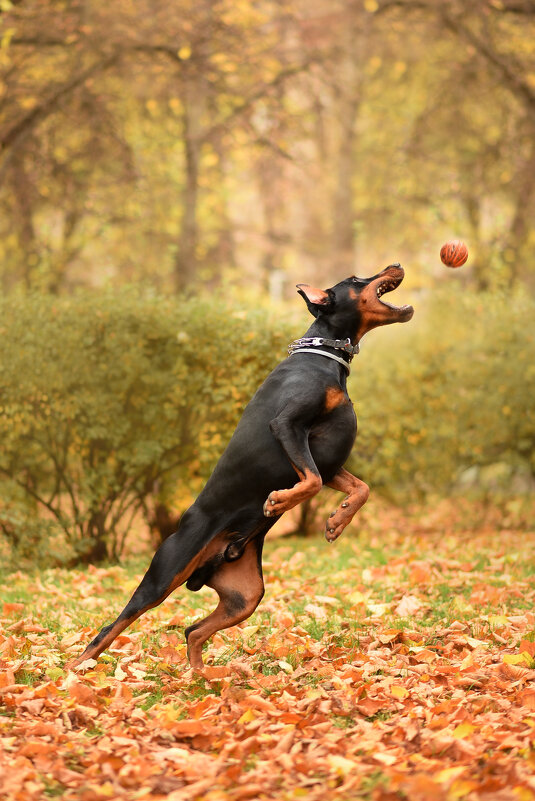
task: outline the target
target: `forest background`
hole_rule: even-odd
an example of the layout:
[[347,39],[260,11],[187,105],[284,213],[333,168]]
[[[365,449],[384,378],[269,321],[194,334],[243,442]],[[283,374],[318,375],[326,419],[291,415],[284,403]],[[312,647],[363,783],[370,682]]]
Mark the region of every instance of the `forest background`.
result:
[[[530,0],[280,0],[79,1],[0,0],[0,306],[0,524],[4,554],[59,564],[118,557],[129,545],[128,533],[143,519],[161,532],[187,507],[211,470],[251,393],[309,321],[293,286],[300,281],[326,287],[351,274],[370,275],[399,260],[407,277],[394,302],[415,305],[414,321],[375,332],[354,364],[351,392],[362,428],[352,460],[353,469],[391,502],[407,504],[476,497],[508,527],[524,526],[532,511],[535,464],[534,216],[535,208],[535,4]],[[444,240],[462,237],[471,250],[468,265],[454,272],[441,265],[438,254]]]

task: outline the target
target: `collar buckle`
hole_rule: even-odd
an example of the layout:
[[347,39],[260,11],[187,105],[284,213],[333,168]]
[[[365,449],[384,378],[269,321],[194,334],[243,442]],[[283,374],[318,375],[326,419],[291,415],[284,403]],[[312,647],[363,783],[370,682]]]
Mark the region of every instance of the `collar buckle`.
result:
[[349,337],[345,340],[336,340],[336,343],[334,347],[343,351],[349,354],[353,355],[359,352],[359,344],[353,346],[350,338]]

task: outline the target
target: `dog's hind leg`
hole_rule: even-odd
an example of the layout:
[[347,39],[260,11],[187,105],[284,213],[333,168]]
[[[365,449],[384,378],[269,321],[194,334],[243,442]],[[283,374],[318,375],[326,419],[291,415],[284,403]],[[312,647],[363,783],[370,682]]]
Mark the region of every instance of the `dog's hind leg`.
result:
[[183,531],[178,531],[165,540],[155,554],[145,575],[126,606],[114,622],[101,630],[80,656],[70,662],[67,667],[72,669],[88,659],[96,659],[113,641],[118,635],[145,612],[163,602],[171,592],[186,581],[200,564],[227,546],[227,541],[217,536],[197,552],[187,553],[185,546],[188,539]]
[[367,484],[342,468],[331,481],[327,482],[327,486],[336,490],[347,493],[347,497],[338,508],[332,513],[327,522],[326,527],[325,536],[328,541],[332,542],[337,539],[356,513],[366,502],[369,496],[369,488]]
[[262,573],[261,559],[264,535],[260,535],[246,545],[241,557],[235,561],[225,562],[218,566],[206,584],[216,590],[219,596],[219,603],[215,610],[205,618],[189,627],[185,630],[189,662],[194,669],[203,669],[202,648],[204,642],[216,632],[234,625],[248,618],[259,604],[264,594],[264,585]]

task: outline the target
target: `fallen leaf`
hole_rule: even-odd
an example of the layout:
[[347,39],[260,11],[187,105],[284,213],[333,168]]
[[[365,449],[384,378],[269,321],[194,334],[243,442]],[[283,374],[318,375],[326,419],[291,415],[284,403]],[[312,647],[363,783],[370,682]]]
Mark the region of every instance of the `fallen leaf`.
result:
[[123,670],[120,663],[118,663],[115,670],[114,675],[114,676],[117,680],[122,681],[127,678],[128,678],[128,674]]
[[524,690],[518,694],[517,698],[522,705],[527,707],[533,711],[535,711],[535,690]]
[[422,602],[416,596],[410,595],[404,595],[395,609],[395,614],[401,617],[409,617],[414,615],[422,608]]
[[346,776],[355,769],[355,763],[351,760],[339,755],[334,755],[330,754],[327,758],[328,765],[335,773],[342,776]]
[[525,651],[519,654],[503,654],[503,663],[510,665],[520,665],[526,667],[533,667],[533,661],[532,657]]
[[395,698],[399,700],[403,700],[409,696],[409,692],[405,687],[398,685],[390,685],[390,694]]
[[314,618],[318,620],[327,620],[327,615],[326,610],[321,606],[315,604],[309,603],[304,608],[304,612]]
[[456,738],[462,739],[471,735],[475,730],[476,732],[476,727],[471,724],[467,722],[463,722],[456,727],[452,732],[452,736]]
[[84,639],[84,634],[80,631],[76,631],[62,638],[61,643],[61,648],[66,649],[73,645],[78,643]]
[[277,663],[282,670],[287,673],[293,673],[294,669],[292,665],[289,663],[283,660],[279,660]]
[[9,602],[3,602],[2,613],[5,616],[10,616],[14,614],[21,613],[25,610],[25,605],[21,603]]
[[244,724],[252,722],[256,717],[256,715],[252,709],[248,708],[241,716],[238,720],[238,724]]
[[515,665],[507,664],[508,663],[503,663],[498,666],[498,671],[501,677],[509,681],[517,681],[527,676],[529,672],[526,668]]

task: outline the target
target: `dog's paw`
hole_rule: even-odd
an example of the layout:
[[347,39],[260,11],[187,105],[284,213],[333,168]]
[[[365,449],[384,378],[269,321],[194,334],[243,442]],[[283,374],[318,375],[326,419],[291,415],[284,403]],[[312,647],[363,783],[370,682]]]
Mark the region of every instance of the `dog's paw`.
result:
[[325,536],[328,542],[331,543],[335,541],[342,533],[348,524],[351,522],[353,515],[349,509],[349,503],[346,501],[336,510],[332,512],[327,521],[325,531]]
[[279,516],[296,504],[289,503],[289,492],[284,490],[280,491],[275,491],[271,492],[264,504],[263,509],[264,516],[269,517]]
[[263,507],[265,517],[279,516],[311,497],[317,494],[323,485],[320,476],[310,473],[305,480],[300,481],[291,488],[280,490],[275,490],[270,493]]
[[269,517],[275,516],[277,513],[274,508],[277,507],[277,502],[275,498],[276,493],[272,492],[268,497],[263,506],[263,510],[264,516]]
[[325,534],[326,539],[329,543],[333,543],[340,536],[343,531],[345,526],[334,527],[332,523],[329,520],[326,525]]

